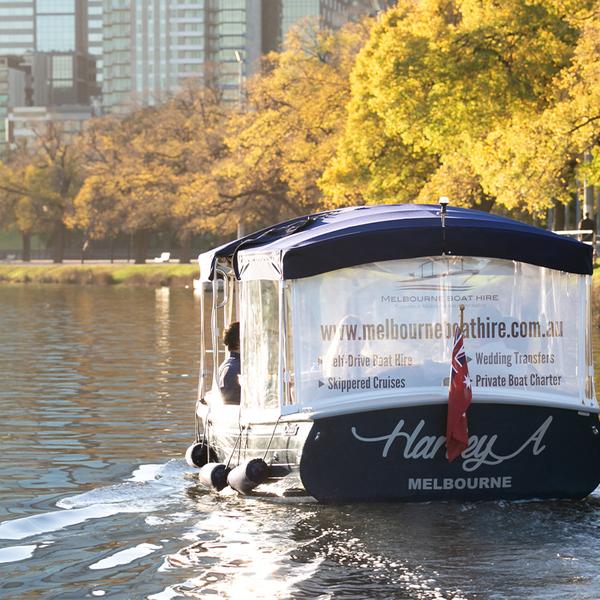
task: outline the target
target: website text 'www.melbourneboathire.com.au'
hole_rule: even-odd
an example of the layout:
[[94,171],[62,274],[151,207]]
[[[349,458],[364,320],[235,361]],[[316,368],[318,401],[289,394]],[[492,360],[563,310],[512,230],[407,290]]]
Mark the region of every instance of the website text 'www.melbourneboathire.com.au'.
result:
[[[392,318],[388,318],[378,323],[360,323],[320,324],[321,340],[326,341],[419,340],[453,338],[455,327],[459,323],[449,322],[415,322],[411,323],[399,322]],[[521,321],[517,320],[510,322],[493,320],[488,317],[484,318],[479,317],[464,321],[462,331],[465,338],[479,339],[510,338],[550,338],[563,337],[563,320],[553,320],[545,322],[537,321]]]

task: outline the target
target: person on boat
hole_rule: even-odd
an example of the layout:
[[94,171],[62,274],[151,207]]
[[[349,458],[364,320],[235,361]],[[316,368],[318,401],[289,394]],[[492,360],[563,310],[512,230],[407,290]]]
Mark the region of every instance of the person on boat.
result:
[[219,386],[223,400],[225,404],[239,404],[241,388],[238,377],[240,373],[240,349],[239,322],[232,322],[226,330],[224,336],[224,343],[227,348],[229,355],[219,368]]

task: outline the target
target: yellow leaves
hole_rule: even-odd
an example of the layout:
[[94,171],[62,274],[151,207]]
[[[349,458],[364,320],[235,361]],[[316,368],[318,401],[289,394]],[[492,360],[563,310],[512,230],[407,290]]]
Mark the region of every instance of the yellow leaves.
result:
[[596,122],[600,123],[600,80],[598,18],[589,8],[599,3],[585,0],[578,6],[568,0],[423,0],[418,2],[402,1],[379,22],[357,60],[352,77],[352,91],[346,128],[337,153],[320,182],[331,202],[334,196],[358,198],[371,202],[395,197],[399,201],[426,200],[447,194],[460,204],[489,208],[495,201],[511,209],[525,209],[537,214],[558,199],[567,199],[575,181],[574,157],[600,137]]
[[[218,91],[189,87],[163,105],[141,109],[124,118],[108,117],[92,121],[73,153],[53,133],[28,169],[23,164],[11,166],[36,203],[56,208],[71,227],[80,227],[97,237],[135,231],[165,228],[185,233],[207,229],[232,233],[241,215],[249,228],[326,207],[357,203],[431,201],[448,194],[456,204],[488,209],[495,203],[507,208],[539,213],[556,200],[568,200],[578,175],[600,182],[600,59],[600,33],[598,0],[402,0],[378,20],[349,25],[334,33],[307,25],[292,32],[282,52],[264,59],[265,70],[248,82],[243,110],[221,104]],[[577,159],[591,150],[592,158],[583,171]],[[71,210],[70,204],[79,187],[78,169],[86,177]],[[0,185],[6,176],[0,167]]]
[[569,202],[577,188],[577,179],[587,176],[594,180],[594,168],[590,165],[584,168],[580,166],[585,153],[595,147],[600,137],[600,115],[599,54],[598,18],[581,22],[576,46],[570,50],[571,62],[558,73],[544,94],[545,102],[533,107],[529,112],[518,112],[502,127],[495,132],[495,137],[489,136],[477,157],[477,167],[489,192],[497,196],[498,202],[510,208],[525,206],[532,213],[538,213],[553,205],[554,201]]
[[435,204],[442,195],[451,199],[453,205],[457,206],[485,208],[489,207],[482,205],[484,201],[480,179],[472,166],[470,161],[460,154],[451,154],[446,157],[446,163],[441,165],[419,192],[417,201],[422,203]]
[[72,201],[81,183],[78,152],[72,142],[57,124],[50,123],[35,131],[34,142],[27,147],[23,145],[16,148],[9,156],[0,173],[0,187],[9,192],[9,205],[3,204],[8,210],[3,211],[4,223],[10,222],[22,232],[48,233],[54,231],[58,225],[62,225],[72,207]]
[[317,182],[333,156],[346,119],[346,106],[349,96],[349,76],[356,54],[368,35],[368,24],[349,24],[337,32],[316,29],[308,24],[292,32],[281,54],[269,56],[264,73],[253,80],[248,87],[247,111],[231,120],[227,139],[228,157],[217,165],[216,171],[221,199],[232,214],[243,212],[245,220],[258,225],[316,210],[322,206],[323,198]]
[[194,179],[210,169],[223,152],[224,118],[226,111],[218,105],[218,97],[209,90],[190,86],[165,104],[139,110],[121,119],[110,117],[96,121],[87,130],[82,141],[82,149],[87,159],[86,166],[87,180],[75,202],[76,210],[72,223],[88,230],[93,237],[101,237],[121,231],[130,233],[171,228],[182,232],[190,228],[191,217],[202,208],[202,202],[190,197],[188,192]]

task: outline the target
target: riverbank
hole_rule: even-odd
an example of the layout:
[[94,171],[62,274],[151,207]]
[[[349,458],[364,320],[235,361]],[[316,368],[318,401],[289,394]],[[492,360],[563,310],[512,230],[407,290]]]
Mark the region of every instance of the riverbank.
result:
[[[30,263],[17,262],[7,263],[0,263],[0,283],[71,284],[94,285],[132,285],[158,287],[191,287],[199,274],[197,262],[188,264],[170,263],[149,263],[138,265],[132,263],[100,261],[84,263],[70,262],[59,264],[39,261]],[[592,281],[592,298],[593,312],[600,325],[600,269],[595,269]]]
[[116,263],[105,262],[101,263],[65,263],[61,264],[47,263],[25,263],[20,262],[0,264],[0,283],[69,284],[96,285],[130,285],[160,287],[192,287],[193,279],[198,277],[198,267],[196,263],[188,264],[169,263],[165,264],[150,263],[138,265],[124,262]]

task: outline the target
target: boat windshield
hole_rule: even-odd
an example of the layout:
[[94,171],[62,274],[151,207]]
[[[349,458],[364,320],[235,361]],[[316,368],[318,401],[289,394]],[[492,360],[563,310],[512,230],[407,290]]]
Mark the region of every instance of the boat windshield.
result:
[[464,307],[463,335],[472,385],[482,396],[487,392],[550,394],[575,403],[593,401],[591,353],[589,349],[589,277],[508,260],[467,257],[433,257],[374,263],[348,268],[294,281],[291,290],[295,392],[297,405],[314,406],[333,399],[337,401],[363,394],[396,395],[447,391],[455,324],[460,322],[460,306]]

